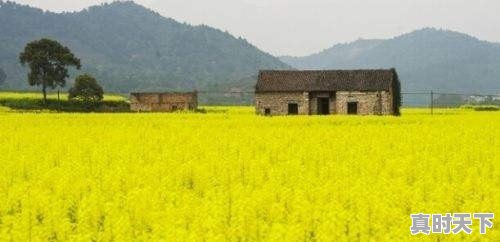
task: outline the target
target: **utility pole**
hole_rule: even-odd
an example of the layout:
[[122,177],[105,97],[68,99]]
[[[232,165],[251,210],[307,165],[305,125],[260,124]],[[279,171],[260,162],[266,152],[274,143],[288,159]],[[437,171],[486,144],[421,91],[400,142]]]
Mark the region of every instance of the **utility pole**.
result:
[[57,93],[58,103],[58,112],[60,112],[61,105],[60,102],[60,90],[59,88]]
[[431,115],[433,115],[434,101],[434,94],[433,90],[431,90],[430,95],[431,102],[430,103],[431,111]]

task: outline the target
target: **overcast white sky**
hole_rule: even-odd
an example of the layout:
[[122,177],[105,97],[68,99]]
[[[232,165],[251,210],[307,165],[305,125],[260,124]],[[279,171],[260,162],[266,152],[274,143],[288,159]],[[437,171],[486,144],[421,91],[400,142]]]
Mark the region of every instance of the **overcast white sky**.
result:
[[[204,24],[228,31],[236,36],[241,36],[263,50],[276,55],[304,55],[314,53],[338,43],[350,42],[359,38],[388,38],[424,27],[434,27],[454,30],[470,34],[484,40],[500,42],[500,0],[136,0],[135,2],[146,6],[166,16],[171,17],[179,21],[194,24]],[[99,0],[14,0],[17,2],[57,12],[80,10],[88,6],[111,1]]]

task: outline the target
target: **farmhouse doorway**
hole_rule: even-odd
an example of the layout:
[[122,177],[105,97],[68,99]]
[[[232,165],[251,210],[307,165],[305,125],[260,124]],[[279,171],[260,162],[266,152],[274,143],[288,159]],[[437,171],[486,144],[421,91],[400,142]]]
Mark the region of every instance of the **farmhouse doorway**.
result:
[[318,104],[317,110],[319,115],[326,115],[330,114],[330,99],[328,98],[318,98],[317,104]]
[[347,113],[351,115],[354,115],[358,113],[358,102],[348,102],[347,105]]

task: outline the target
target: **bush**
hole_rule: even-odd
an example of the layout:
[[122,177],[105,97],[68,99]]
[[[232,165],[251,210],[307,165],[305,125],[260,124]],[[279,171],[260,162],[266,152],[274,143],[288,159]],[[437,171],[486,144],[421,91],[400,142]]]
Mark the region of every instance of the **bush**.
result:
[[470,105],[464,105],[460,107],[463,109],[465,109],[479,111],[499,111],[500,109],[500,107],[495,105],[472,105],[468,104]]
[[89,108],[94,108],[100,105],[103,99],[104,92],[102,87],[97,83],[96,79],[91,76],[87,74],[77,76],[74,86],[69,90],[69,94],[68,99],[74,102],[81,103],[84,107]]
[[477,106],[473,109],[476,111],[496,111],[500,110],[500,107],[492,105],[484,105],[480,106]]

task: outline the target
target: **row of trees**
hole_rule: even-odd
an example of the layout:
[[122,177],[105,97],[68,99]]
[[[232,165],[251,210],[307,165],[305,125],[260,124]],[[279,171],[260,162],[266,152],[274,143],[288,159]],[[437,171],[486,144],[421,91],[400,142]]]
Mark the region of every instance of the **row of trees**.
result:
[[[21,65],[29,67],[28,80],[29,85],[34,86],[42,86],[43,101],[46,106],[47,102],[47,88],[55,89],[57,87],[64,87],[69,76],[68,71],[68,67],[74,67],[79,70],[81,67],[81,61],[66,47],[54,40],[48,39],[42,39],[28,43],[22,53],[21,52],[19,58]],[[74,86],[69,91],[69,100],[79,102],[86,106],[91,107],[97,106],[103,99],[103,89],[98,83],[96,79],[90,75],[85,74],[76,77]]]

